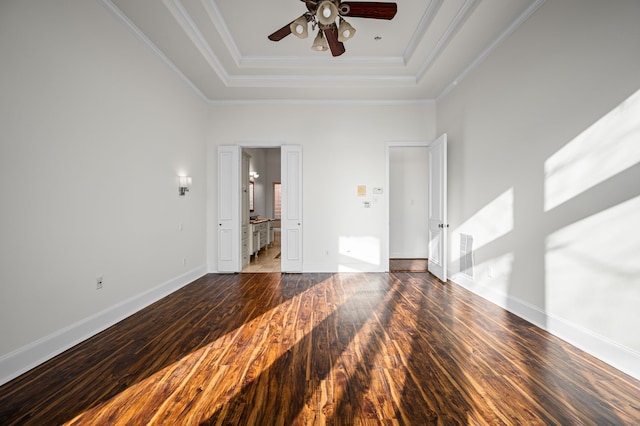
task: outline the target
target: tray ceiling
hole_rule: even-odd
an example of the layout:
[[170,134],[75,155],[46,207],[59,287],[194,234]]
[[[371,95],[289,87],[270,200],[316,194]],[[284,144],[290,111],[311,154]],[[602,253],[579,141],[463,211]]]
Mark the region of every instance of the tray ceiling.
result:
[[391,101],[433,100],[447,92],[490,52],[532,14],[545,0],[397,0],[398,12],[392,21],[358,18],[347,18],[356,31],[355,37],[345,42],[346,53],[336,58],[328,52],[317,52],[310,49],[315,33],[303,40],[291,35],[278,42],[269,41],[267,36],[304,13],[306,9],[304,2],[296,0],[135,0],[101,0],[114,14],[164,60],[207,101],[336,100]]

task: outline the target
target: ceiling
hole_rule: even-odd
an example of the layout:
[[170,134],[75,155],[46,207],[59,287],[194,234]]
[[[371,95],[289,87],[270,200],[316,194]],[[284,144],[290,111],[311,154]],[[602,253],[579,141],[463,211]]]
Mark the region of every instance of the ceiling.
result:
[[267,36],[304,13],[307,9],[301,0],[101,0],[114,14],[163,59],[207,101],[336,100],[388,101],[433,100],[446,93],[536,10],[545,0],[396,0],[398,11],[393,21],[348,17],[356,32],[353,38],[345,42],[346,53],[334,58],[329,51],[321,52],[311,51],[314,33],[304,40],[291,35],[278,42],[269,41]]

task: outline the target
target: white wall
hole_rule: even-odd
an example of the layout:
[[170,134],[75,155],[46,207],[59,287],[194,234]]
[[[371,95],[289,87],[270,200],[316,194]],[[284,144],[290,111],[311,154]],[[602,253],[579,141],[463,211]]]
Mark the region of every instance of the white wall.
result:
[[[209,153],[209,218],[208,252],[210,269],[215,271],[217,263],[217,242],[215,232],[217,205],[217,174],[215,167],[217,160],[217,145],[224,144],[284,143],[301,145],[303,162],[303,271],[383,271],[386,257],[385,210],[383,197],[372,195],[372,187],[385,187],[385,141],[421,141],[435,139],[435,111],[432,103],[412,103],[398,105],[306,104],[251,105],[242,103],[221,105],[212,107]],[[367,197],[357,198],[357,186],[361,184],[367,186]],[[366,199],[371,202],[371,208],[365,209],[363,203]],[[252,126],[246,126],[247,119],[251,120]]]
[[428,147],[389,147],[389,156],[389,253],[389,258],[428,258]]
[[[547,3],[437,106],[438,133],[449,133],[449,206],[451,229],[451,265],[454,279],[628,372],[640,378],[640,269],[640,233],[636,231],[640,208],[640,155],[639,94],[629,100],[640,88],[640,25],[640,2],[630,1],[568,1]],[[476,269],[473,281],[457,274],[460,233],[474,235]]]
[[[92,334],[205,272],[205,207],[206,181],[205,166],[207,105],[97,2],[76,0],[50,2],[17,0],[0,2],[0,51],[2,74],[0,81],[0,178],[5,186],[0,218],[0,383],[77,341]],[[177,173],[185,173],[193,177],[193,189],[184,197],[178,197]],[[104,277],[104,288],[96,291],[96,276]]]

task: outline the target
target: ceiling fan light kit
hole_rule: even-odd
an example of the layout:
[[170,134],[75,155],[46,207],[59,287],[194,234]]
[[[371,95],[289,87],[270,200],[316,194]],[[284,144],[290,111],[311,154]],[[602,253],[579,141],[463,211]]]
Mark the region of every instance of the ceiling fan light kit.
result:
[[[302,0],[309,11],[305,14],[271,34],[268,38],[273,41],[278,41],[292,33],[299,38],[308,38],[308,23],[311,22],[313,30],[318,26],[318,33],[313,42],[312,50],[320,51],[331,50],[332,56],[339,56],[345,52],[343,43],[353,37],[357,31],[343,17],[354,17],[392,20],[397,11],[397,4],[382,2],[356,2],[336,0]],[[337,19],[340,24],[335,24]]]
[[290,24],[290,28],[292,33],[298,37],[303,39],[308,37],[308,22],[307,18],[303,15]]
[[329,25],[333,24],[338,16],[338,9],[334,2],[330,0],[326,0],[321,3],[317,9],[316,14],[317,19],[320,24],[325,25]]
[[329,49],[326,39],[323,37],[322,32],[319,31],[317,35],[314,40],[314,42],[311,48],[312,50],[319,51],[325,51]]
[[356,32],[355,28],[354,28],[346,21],[342,18],[340,18],[340,23],[338,29],[338,39],[340,42],[344,42],[348,40],[354,36]]

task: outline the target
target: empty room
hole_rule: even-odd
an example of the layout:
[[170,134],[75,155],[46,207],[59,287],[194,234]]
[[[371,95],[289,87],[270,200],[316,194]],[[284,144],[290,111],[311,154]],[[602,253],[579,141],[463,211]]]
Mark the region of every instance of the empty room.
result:
[[640,233],[636,231],[640,209],[640,2],[633,0],[448,0],[377,2],[326,0],[223,1],[219,0],[5,0],[0,3],[0,175],[6,183],[0,217],[0,425],[206,424],[281,425],[440,424],[640,424]]

